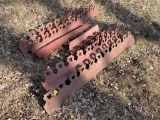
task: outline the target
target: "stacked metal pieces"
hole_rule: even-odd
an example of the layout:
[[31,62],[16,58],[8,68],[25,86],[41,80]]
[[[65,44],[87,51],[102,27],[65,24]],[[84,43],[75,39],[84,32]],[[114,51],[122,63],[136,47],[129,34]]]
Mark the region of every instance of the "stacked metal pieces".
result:
[[43,57],[47,57],[51,52],[55,50],[67,41],[68,41],[71,39],[75,38],[81,34],[92,25],[84,24],[88,21],[99,14],[99,10],[92,5],[90,5],[86,7],[79,13],[68,13],[68,15],[61,18],[55,19],[54,22],[50,22],[47,24],[40,27],[39,27],[38,31],[34,30],[30,30],[27,36],[25,35],[20,38],[19,43],[19,48],[20,48],[22,52],[26,53],[29,51],[31,51],[41,58]]
[[[86,47],[82,50],[83,49],[77,50],[75,56],[72,55],[68,56],[66,60],[67,64],[64,62],[60,62],[56,64],[57,73],[54,73],[52,69],[49,66],[47,69],[44,73],[43,75],[45,78],[44,82],[42,84],[44,88],[49,92],[44,95],[44,99],[46,102],[44,107],[47,112],[47,113],[51,114],[58,109],[63,101],[68,97],[72,95],[75,91],[79,89],[88,82],[97,74],[109,64],[110,64],[113,59],[134,43],[134,39],[131,33],[126,31],[122,31],[118,28],[114,29],[110,28],[109,29],[102,32],[96,33],[98,34],[90,38],[87,42],[87,46],[85,41]],[[81,42],[80,46],[83,46],[83,42]]]
[[56,72],[49,67],[44,71],[43,75],[45,79],[42,85],[46,89],[47,93],[44,95],[44,99],[45,103],[44,107],[48,114],[51,114],[58,109],[63,101],[68,97],[72,95],[75,91],[79,89],[83,86],[88,82],[97,74],[109,64],[110,64],[113,59],[121,53],[127,48],[134,44],[134,39],[132,34],[128,31],[121,28],[115,27],[111,27],[101,32],[97,24],[94,26],[86,23],[89,19],[99,14],[99,10],[92,5],[85,8],[82,13],[73,16],[70,12],[63,20],[57,19],[53,22],[49,23],[45,26],[40,27],[38,33],[34,30],[29,32],[29,40],[25,39],[28,37],[22,37],[20,41],[19,48],[24,52],[31,51],[40,57],[46,57],[55,50],[67,42],[69,46],[68,50],[72,51],[74,54],[69,55],[65,60],[56,63]]

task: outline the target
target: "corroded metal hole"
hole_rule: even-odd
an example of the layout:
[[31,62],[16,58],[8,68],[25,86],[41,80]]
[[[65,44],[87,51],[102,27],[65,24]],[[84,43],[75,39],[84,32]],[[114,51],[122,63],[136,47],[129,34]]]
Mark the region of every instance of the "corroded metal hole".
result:
[[62,84],[58,87],[63,88],[63,84]]
[[71,82],[68,78],[65,82],[66,85],[70,85]]
[[77,77],[81,76],[80,75],[80,71],[77,71]]

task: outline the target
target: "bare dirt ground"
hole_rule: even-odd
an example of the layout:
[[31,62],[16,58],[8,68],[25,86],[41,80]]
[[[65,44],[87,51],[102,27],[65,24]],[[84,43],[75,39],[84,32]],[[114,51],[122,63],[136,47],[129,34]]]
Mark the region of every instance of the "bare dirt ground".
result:
[[[160,1],[158,0],[109,0],[0,0],[0,119],[3,120],[31,120],[35,119],[54,120],[156,120],[160,119]],[[50,116],[44,111],[42,97],[45,91],[43,89],[40,82],[43,81],[42,73],[46,68],[49,65],[53,66],[56,60],[62,57],[57,53],[56,58],[40,59],[31,54],[23,54],[18,47],[18,36],[23,33],[32,28],[35,28],[45,22],[48,22],[57,17],[65,14],[87,4],[88,3],[92,3],[100,9],[101,14],[92,21],[99,24],[102,27],[106,27],[112,24],[123,25],[131,30],[135,37],[136,41],[133,47],[131,47],[113,61],[112,64],[102,71],[90,82],[64,103],[59,111]]]

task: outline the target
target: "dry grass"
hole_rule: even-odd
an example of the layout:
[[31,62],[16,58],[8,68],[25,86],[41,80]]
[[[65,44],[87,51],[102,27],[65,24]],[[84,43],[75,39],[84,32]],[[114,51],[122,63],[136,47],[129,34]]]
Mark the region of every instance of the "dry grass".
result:
[[[9,120],[14,119],[42,119],[74,120],[111,120],[118,120],[122,119],[131,120],[145,120],[143,119],[152,120],[150,119],[156,120],[160,119],[160,90],[159,86],[160,82],[160,13],[159,15],[160,7],[159,0],[152,0],[154,1],[146,0],[145,1],[139,0],[114,0],[110,1],[104,0],[28,0],[1,0],[0,3],[0,77],[0,118]],[[67,101],[66,101],[61,109],[51,116],[47,115],[41,106],[42,106],[43,102],[41,97],[44,93],[40,83],[43,79],[41,74],[48,65],[52,65],[55,61],[50,59],[39,59],[31,54],[23,54],[18,48],[17,38],[21,33],[25,33],[29,29],[34,28],[44,22],[48,22],[58,16],[61,16],[65,14],[69,11],[74,10],[88,3],[92,3],[98,6],[101,11],[101,13],[93,22],[100,24],[102,28],[107,25],[114,24],[123,25],[131,29],[135,36],[136,41],[135,45],[127,50],[116,59],[110,66],[105,69],[94,78],[91,83],[88,84],[80,90]]]

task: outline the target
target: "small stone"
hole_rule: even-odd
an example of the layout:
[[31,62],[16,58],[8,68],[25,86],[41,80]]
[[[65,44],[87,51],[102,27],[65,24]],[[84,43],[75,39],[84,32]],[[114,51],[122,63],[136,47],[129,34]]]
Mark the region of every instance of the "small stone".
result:
[[15,74],[18,76],[22,76],[24,74],[18,71],[17,70]]
[[140,79],[139,78],[136,79],[139,83]]
[[150,70],[154,70],[153,65],[152,67],[151,65]]
[[134,75],[131,76],[133,77],[131,78],[136,79],[136,76]]
[[0,85],[0,91],[4,90],[6,86],[2,85]]
[[35,85],[33,83],[29,83],[29,87],[31,87]]
[[142,87],[146,87],[146,84],[143,84]]
[[113,97],[113,94],[110,94],[107,96],[112,97]]
[[41,19],[42,17],[43,16],[38,16],[38,19]]
[[91,120],[96,120],[96,118],[92,118]]
[[18,103],[18,106],[21,106],[21,103]]
[[82,103],[80,102],[78,102],[78,106],[82,106]]
[[7,55],[11,54],[9,53],[11,52],[7,52]]
[[29,86],[29,82],[28,84],[25,84],[26,88],[30,87]]
[[74,119],[74,117],[75,116],[71,115],[71,119]]
[[131,60],[127,59],[127,63],[130,63],[130,61]]
[[85,103],[86,101],[86,99],[82,98],[82,103]]
[[45,111],[42,111],[42,114],[45,114]]
[[114,87],[116,90],[119,90],[117,82]]
[[88,115],[93,116],[93,112],[89,111],[88,114]]
[[133,104],[129,102],[128,101],[128,106],[131,106]]

